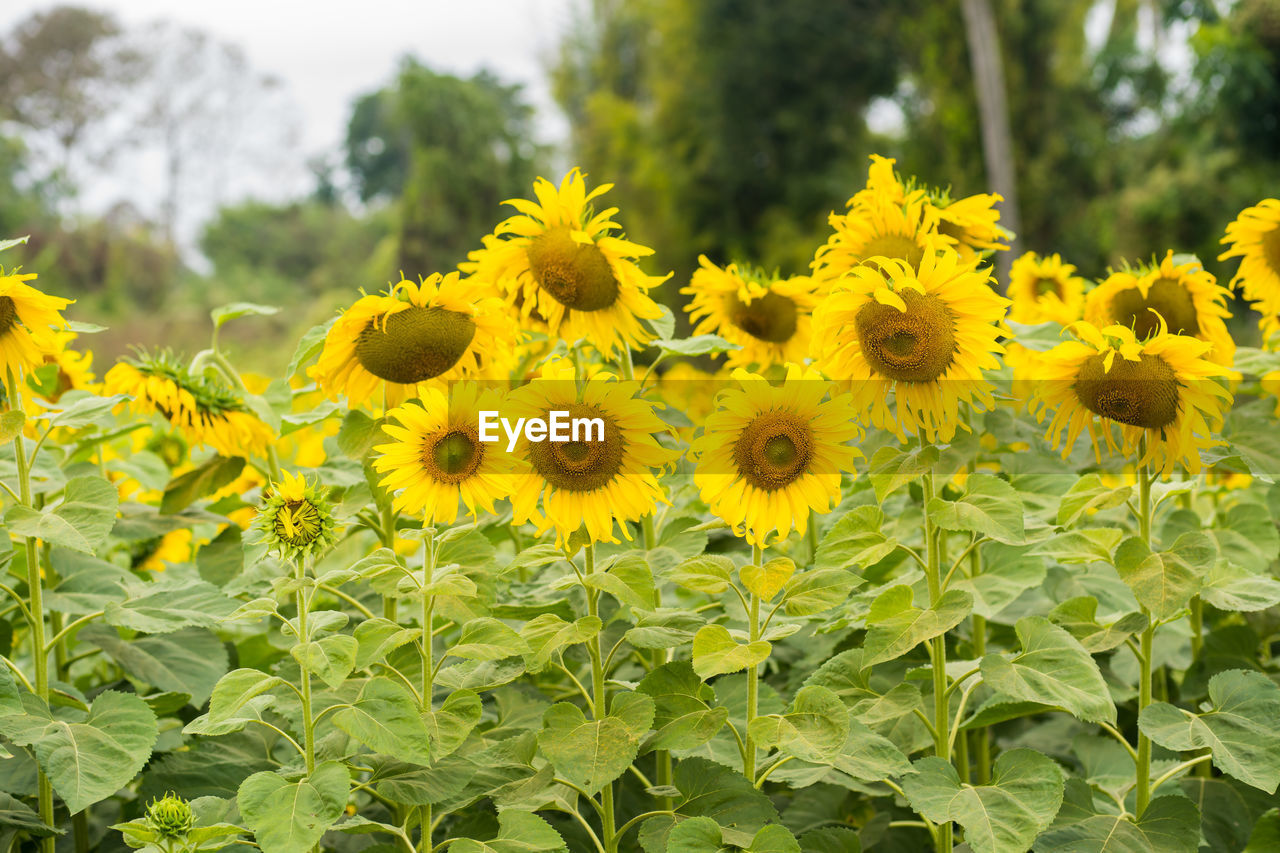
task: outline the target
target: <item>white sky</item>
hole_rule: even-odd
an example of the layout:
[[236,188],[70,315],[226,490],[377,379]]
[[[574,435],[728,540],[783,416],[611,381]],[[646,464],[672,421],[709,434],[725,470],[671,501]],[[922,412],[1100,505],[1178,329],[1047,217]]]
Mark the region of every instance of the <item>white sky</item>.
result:
[[[435,70],[467,75],[486,67],[506,81],[525,83],[527,99],[537,108],[539,142],[562,142],[568,125],[554,103],[545,71],[578,0],[312,0],[69,0],[79,5],[111,12],[128,28],[166,19],[198,28],[242,47],[253,69],[280,78],[297,105],[301,137],[297,161],[300,169],[310,155],[339,147],[354,97],[390,82],[399,58],[410,53]],[[6,31],[30,13],[58,5],[47,0],[0,0],[0,32]],[[305,170],[252,195],[277,198],[285,186],[306,188]],[[91,187],[85,206],[95,206]]]

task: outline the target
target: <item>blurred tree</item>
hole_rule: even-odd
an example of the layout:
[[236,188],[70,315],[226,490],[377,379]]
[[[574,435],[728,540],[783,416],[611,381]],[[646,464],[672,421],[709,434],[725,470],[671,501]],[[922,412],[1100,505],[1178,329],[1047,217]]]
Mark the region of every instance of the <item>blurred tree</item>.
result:
[[404,62],[394,87],[365,95],[356,103],[346,137],[347,161],[360,196],[365,201],[400,197],[398,263],[403,274],[413,276],[452,269],[501,216],[501,200],[528,192],[541,151],[532,141],[532,109],[522,99],[521,86],[505,84],[486,71],[467,79],[435,72],[411,59]]

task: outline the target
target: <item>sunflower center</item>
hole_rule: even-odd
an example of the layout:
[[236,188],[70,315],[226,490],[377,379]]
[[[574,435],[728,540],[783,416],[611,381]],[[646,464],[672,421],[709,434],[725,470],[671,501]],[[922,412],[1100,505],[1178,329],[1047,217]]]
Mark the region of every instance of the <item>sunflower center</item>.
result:
[[806,473],[813,453],[812,435],[808,422],[793,412],[773,411],[758,416],[745,427],[734,445],[733,454],[738,473],[750,484],[764,491],[772,491],[787,487]]
[[878,235],[866,243],[863,249],[863,260],[878,256],[902,260],[914,269],[918,269],[925,250],[913,239],[904,235],[896,234]]
[[952,313],[937,296],[922,294],[914,290],[907,289],[897,292],[907,307],[905,311],[873,301],[864,305],[855,316],[855,326],[864,356],[869,364],[876,372],[894,380],[908,382],[930,382],[939,378],[950,366],[957,350]]
[[1260,239],[1262,252],[1267,264],[1273,273],[1280,276],[1280,225],[1262,234]]
[[462,313],[437,307],[412,306],[390,316],[380,328],[378,323],[370,322],[360,334],[355,345],[355,355],[362,366],[380,379],[401,384],[413,384],[437,377],[452,368],[465,353],[475,335],[476,327],[473,319]]
[[7,332],[15,323],[17,317],[15,304],[12,298],[7,296],[0,296],[0,334]]
[[1062,289],[1061,284],[1057,279],[1049,277],[1041,277],[1036,280],[1034,287],[1036,296],[1040,297],[1046,295],[1053,294],[1061,298],[1062,294]]
[[1109,372],[1104,370],[1104,355],[1095,355],[1086,360],[1081,367],[1074,384],[1074,391],[1079,402],[1095,414],[1124,424],[1158,431],[1172,424],[1178,416],[1180,385],[1173,369],[1159,356],[1143,354],[1138,362],[1129,361],[1117,356]]
[[1136,287],[1121,291],[1114,296],[1111,304],[1113,316],[1117,323],[1133,328],[1137,339],[1143,340],[1159,332],[1159,321],[1153,310],[1163,317],[1170,333],[1196,336],[1200,330],[1193,298],[1184,285],[1174,279],[1160,278],[1151,285],[1145,298]]
[[785,343],[796,333],[798,317],[794,301],[780,294],[770,292],[761,297],[754,299],[749,303],[744,303],[735,294],[730,312],[732,323],[756,339],[771,343]]
[[597,407],[575,402],[566,407],[570,418],[600,418],[604,424],[603,441],[577,441],[557,442],[548,440],[529,443],[530,461],[539,474],[549,483],[558,488],[576,492],[589,492],[607,485],[621,470],[625,446],[621,430],[609,415]]
[[321,519],[317,507],[308,500],[287,501],[277,512],[274,521],[274,533],[278,539],[292,546],[299,547],[308,545],[316,539],[321,529]]
[[472,476],[478,468],[483,458],[484,450],[477,437],[468,430],[454,429],[437,438],[429,449],[430,458],[422,461],[433,479],[447,483],[458,483]]
[[566,307],[580,311],[596,311],[609,308],[616,302],[619,294],[619,284],[606,258],[599,248],[593,244],[581,244],[574,241],[567,226],[557,226],[532,239],[527,250],[531,271],[541,288]]

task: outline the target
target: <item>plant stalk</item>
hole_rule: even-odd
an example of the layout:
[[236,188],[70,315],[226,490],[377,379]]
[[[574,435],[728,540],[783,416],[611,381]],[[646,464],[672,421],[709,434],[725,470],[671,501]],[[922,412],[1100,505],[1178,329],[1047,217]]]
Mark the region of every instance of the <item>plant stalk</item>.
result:
[[[950,738],[950,719],[947,689],[945,634],[930,640],[930,660],[934,700],[934,715],[935,755],[947,761],[951,761]],[[935,484],[933,471],[928,471],[923,476],[923,494],[925,507],[926,573],[930,606],[936,606],[943,593],[943,579],[939,546],[939,534],[927,507],[935,495]],[[937,826],[936,846],[939,853],[951,853],[953,846],[953,828],[949,821]]]
[[[315,771],[314,728],[314,720],[312,710],[312,694],[309,668],[305,663],[301,663],[301,695],[304,730],[304,752],[308,777]],[[308,614],[309,602],[304,583],[306,573],[303,561],[295,561],[295,576],[299,584],[295,597],[298,614],[298,642],[305,647],[309,640]],[[305,653],[301,658],[306,659]]]
[[[421,605],[423,668],[421,686],[422,706],[424,713],[431,713],[433,709],[434,675],[435,667],[432,630],[434,619],[434,595],[427,593],[424,588]],[[429,803],[421,807],[421,826],[418,850],[427,853],[432,849],[432,836],[433,806]],[[424,587],[430,585],[433,581],[436,564],[436,553],[433,536],[427,533],[424,537]],[[430,529],[430,519],[424,517],[423,524],[425,529]]]
[[[1152,703],[1153,646],[1156,627],[1152,613],[1143,608],[1143,612],[1148,618],[1148,625],[1140,637],[1140,670],[1138,715]],[[1136,779],[1135,808],[1136,816],[1140,818],[1151,799],[1151,759],[1152,743],[1139,726],[1135,767]],[[1152,523],[1151,474],[1147,465],[1143,464],[1138,468],[1139,492],[1139,535],[1143,542],[1150,548]],[[1145,436],[1140,443],[1140,457],[1145,456],[1146,442]]]
[[[592,673],[592,702],[593,720],[602,720],[607,716],[609,707],[603,666],[604,654],[602,632],[598,632],[588,647]],[[602,828],[601,841],[607,853],[616,853],[617,847],[613,781],[604,786],[601,791],[601,818]],[[599,591],[586,586],[586,592],[589,616],[599,618]],[[590,576],[595,570],[595,545],[593,541],[585,548],[585,573]]]
[[[751,724],[758,714],[758,699],[760,667],[758,663],[747,670],[747,700],[745,741],[743,761],[743,774],[750,781],[754,782],[757,751],[754,739],[750,732]],[[760,597],[753,591],[750,598],[750,606],[748,617],[750,642],[755,643],[760,637]],[[763,547],[752,545],[752,565],[758,567],[763,565]]]

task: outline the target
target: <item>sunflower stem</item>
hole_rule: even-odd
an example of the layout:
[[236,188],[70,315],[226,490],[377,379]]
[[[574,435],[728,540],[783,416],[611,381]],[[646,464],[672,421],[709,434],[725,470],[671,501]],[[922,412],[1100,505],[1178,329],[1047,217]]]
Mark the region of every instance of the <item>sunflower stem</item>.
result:
[[[315,766],[314,735],[314,719],[312,711],[312,700],[310,671],[305,661],[307,657],[304,650],[300,660],[301,682],[301,696],[304,732],[304,753],[308,776],[314,772]],[[308,612],[309,602],[305,584],[306,573],[304,561],[298,559],[295,563],[295,575],[298,585],[295,596],[298,618],[298,644],[305,647],[309,640]]]
[[[991,770],[990,728],[984,726],[973,733],[977,783],[981,785],[989,783]],[[986,655],[987,623],[986,618],[974,612],[971,616],[971,643],[974,659],[980,661]],[[968,553],[969,577],[974,580],[981,575],[983,570],[980,548],[974,547]],[[969,474],[976,472],[976,465],[972,460],[968,466]],[[961,736],[960,743],[967,748],[968,734]],[[961,771],[968,772],[967,759]]]
[[[1152,703],[1153,645],[1156,627],[1153,615],[1144,606],[1143,612],[1149,623],[1140,636],[1140,673],[1138,715]],[[1152,743],[1139,726],[1135,766],[1136,778],[1135,811],[1137,817],[1141,818],[1151,798],[1151,761]],[[1139,534],[1142,541],[1150,548],[1153,510],[1151,500],[1151,473],[1147,464],[1139,464],[1138,469],[1139,499]],[[1140,440],[1139,458],[1146,458],[1146,436]]]
[[[935,755],[947,761],[951,760],[950,716],[947,687],[945,634],[933,638],[930,642],[930,660],[934,699],[934,720]],[[928,508],[935,495],[935,484],[934,473],[930,470],[924,474],[922,484],[925,509],[926,573],[930,605],[935,608],[943,592],[939,534]],[[939,853],[951,853],[953,846],[953,830],[950,821],[937,826],[936,846]]]
[[[427,593],[426,589],[432,583],[436,564],[436,553],[430,519],[424,515],[423,521],[424,533],[424,556],[423,560],[424,576],[424,587],[421,605],[423,668],[421,686],[422,708],[424,715],[433,713],[433,697],[435,668],[432,630],[434,618],[434,595]],[[421,806],[421,826],[418,849],[424,853],[431,850],[433,806],[429,803]]]
[[[396,538],[396,516],[390,498],[380,509],[382,528],[380,535],[384,546],[394,553]],[[391,621],[396,621],[397,615],[397,601],[393,595],[386,594],[382,595],[383,617]]]
[[[46,705],[50,697],[48,663],[48,651],[45,638],[45,613],[43,603],[43,583],[36,539],[25,536],[24,541],[28,586],[28,598],[27,607],[31,632],[32,654],[35,673],[34,692]],[[27,459],[22,431],[20,428],[14,437],[14,451],[19,483],[19,500],[22,506],[34,509],[29,465],[35,461]],[[40,818],[46,825],[54,826],[54,808],[52,784],[41,768],[37,770],[38,803]],[[14,411],[22,412],[22,395],[12,371],[7,371],[7,397]],[[55,838],[51,836],[39,840],[39,846],[43,853],[55,853]]]
[[808,522],[806,532],[806,539],[808,562],[809,568],[815,568],[818,548],[817,513],[810,507]]
[[[743,774],[749,780],[755,780],[755,767],[757,750],[754,739],[750,732],[750,726],[758,713],[758,696],[760,665],[750,666],[747,672],[747,701],[745,735],[745,742],[743,752]],[[752,591],[748,613],[749,635],[751,644],[760,639],[760,597]],[[764,549],[760,546],[752,545],[752,565],[756,567],[762,566]]]
[[[592,673],[592,705],[593,719],[599,721],[604,719],[608,712],[608,699],[605,682],[603,642],[599,631],[588,646]],[[601,803],[602,843],[607,853],[616,853],[616,823],[614,809],[613,782],[609,781],[601,790]],[[599,590],[583,585],[586,592],[589,616],[599,619]],[[591,575],[595,569],[595,545],[593,541],[585,548],[585,575]]]

